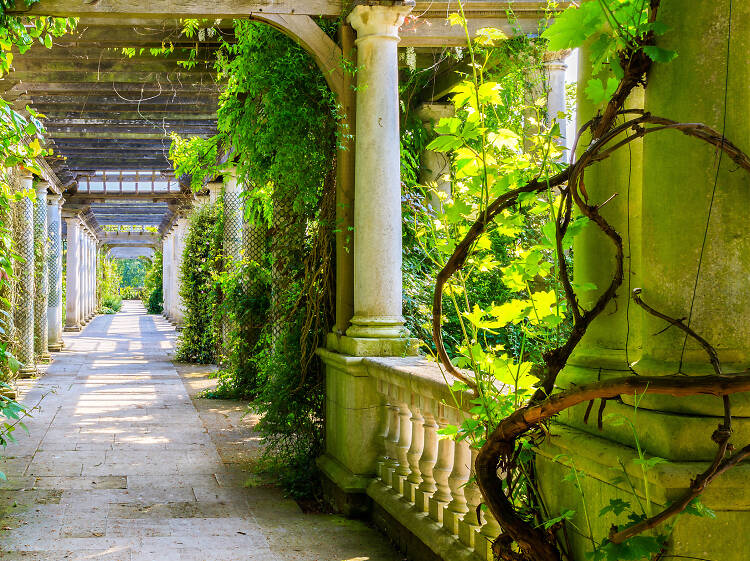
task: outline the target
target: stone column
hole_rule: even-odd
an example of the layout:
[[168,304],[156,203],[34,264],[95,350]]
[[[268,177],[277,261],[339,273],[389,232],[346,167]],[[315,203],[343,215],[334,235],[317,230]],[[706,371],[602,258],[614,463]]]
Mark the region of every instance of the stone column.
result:
[[90,290],[89,265],[90,258],[89,245],[90,241],[84,224],[81,231],[81,261],[80,265],[81,269],[81,291],[80,296],[81,320],[82,326],[88,323],[90,313],[89,306],[89,288]]
[[181,285],[180,281],[181,277],[181,271],[185,246],[185,240],[189,226],[189,219],[183,211],[178,219],[175,234],[176,257],[175,261],[174,284],[174,318],[178,328],[182,326],[185,312],[182,297],[180,293]]
[[209,193],[208,200],[209,204],[215,204],[218,200],[220,196],[223,185],[221,182],[209,182],[206,187]]
[[164,242],[163,259],[163,265],[164,269],[163,276],[164,304],[164,317],[171,321],[172,317],[173,283],[172,285],[173,263],[173,250],[174,238],[171,231],[166,234]]
[[[560,113],[567,114],[566,101],[566,72],[567,66],[563,60],[570,54],[570,51],[566,50],[546,54],[544,64],[546,81],[547,97],[547,121],[549,125],[558,122],[560,128],[561,144],[567,148],[566,130],[567,118],[559,118]],[[568,161],[567,152],[565,152],[562,157],[563,161]]]
[[237,261],[241,259],[244,213],[243,201],[241,196],[242,190],[242,186],[237,182],[236,175],[236,168],[233,168],[224,175],[224,192],[223,196],[224,210],[224,234],[223,245],[225,260],[228,263],[232,261]]
[[80,303],[81,301],[81,266],[82,252],[81,243],[80,220],[78,216],[65,217],[67,229],[66,279],[66,312],[65,331],[80,331],[82,326],[80,321],[81,315]]
[[49,281],[48,304],[47,312],[48,318],[48,350],[53,351],[61,351],[63,346],[62,331],[62,231],[61,209],[63,202],[62,196],[56,193],[47,196],[47,211],[49,244],[48,261]]
[[[15,249],[20,258],[17,264],[16,296],[15,301],[16,307],[14,317],[18,347],[16,357],[22,365],[18,374],[23,377],[31,376],[36,372],[34,340],[34,298],[35,294],[34,271],[35,266],[34,251],[34,200],[26,196],[14,203],[16,215]],[[22,171],[21,180],[21,186],[23,190],[33,190],[33,178],[29,172]]]
[[98,289],[98,274],[97,274],[100,255],[99,252],[99,244],[95,236],[92,241],[92,291],[91,296],[93,313],[91,314],[94,316],[98,315],[98,308],[99,304],[97,295]]
[[[750,292],[746,287],[750,271],[750,241],[745,210],[750,200],[750,175],[713,147],[675,131],[661,131],[619,152],[615,158],[597,165],[585,176],[590,205],[598,205],[614,193],[620,194],[601,211],[625,238],[626,278],[617,300],[591,326],[580,351],[569,363],[560,382],[567,386],[628,374],[628,363],[639,375],[703,375],[713,372],[705,352],[679,330],[637,308],[630,300],[632,288],[642,288],[642,299],[658,311],[684,321],[716,348],[726,373],[741,372],[750,366]],[[656,40],[659,47],[678,50],[679,56],[669,64],[657,63],[651,68],[642,108],[655,115],[714,128],[746,152],[750,151],[750,91],[747,87],[746,51],[750,46],[750,4],[721,0],[695,4],[688,13],[679,1],[662,2],[658,20],[670,30]],[[644,395],[635,409],[632,393],[606,405],[609,416],[625,416],[636,426],[642,451],[665,460],[647,472],[652,515],[685,493],[695,475],[705,470],[717,452],[711,436],[723,421],[721,399],[711,396],[681,397]],[[638,458],[631,429],[605,419],[603,432],[583,423],[586,404],[558,417],[565,425],[556,427],[538,465],[539,480],[550,513],[564,507],[581,513],[571,522],[586,525],[580,495],[572,485],[568,491],[558,481],[570,468],[560,466],[554,459],[565,453],[583,473],[586,508],[595,514],[615,498],[635,503],[627,484],[613,483],[611,467],[636,465]],[[747,487],[747,474],[740,468],[723,473],[700,499],[716,513],[716,520],[684,515],[676,521],[663,557],[708,557],[725,561],[745,561],[748,541],[744,530],[750,522],[750,506],[741,492]],[[577,242],[574,253],[577,282],[593,281],[601,291],[612,274],[612,245],[591,228]],[[750,429],[750,400],[747,393],[731,396],[734,446],[745,446]],[[614,517],[602,516],[592,518],[594,539],[607,536]],[[587,538],[572,536],[571,558],[582,558],[592,548]],[[717,539],[717,524],[736,540]],[[582,121],[592,115],[589,108],[580,112]],[[585,295],[580,302],[589,308],[592,298]],[[624,344],[635,337],[641,348]]]
[[[420,179],[421,185],[430,186],[430,195],[427,203],[436,211],[442,211],[440,193],[450,197],[452,188],[450,178],[450,159],[446,153],[436,152],[426,149],[422,154],[421,162]],[[455,113],[453,105],[449,103],[426,103],[418,108],[417,114],[424,124],[425,128],[429,133],[433,133],[434,127],[443,118],[453,117]]]
[[[326,426],[326,452],[317,462],[325,476],[325,488],[349,514],[367,509],[367,488],[375,474],[375,453],[352,454],[350,442],[369,443],[378,441],[379,421],[384,414],[384,402],[377,390],[375,379],[369,376],[363,363],[362,356],[402,356],[416,353],[416,343],[409,338],[402,315],[402,270],[399,111],[397,47],[399,39],[398,29],[414,5],[412,0],[369,6],[357,4],[347,18],[357,33],[357,68],[354,213],[354,315],[344,337],[337,330],[329,335],[327,349],[319,350],[326,372],[326,418],[331,420]],[[349,309],[346,300],[348,289],[346,285],[337,302]],[[337,316],[338,329],[348,321],[348,312]],[[338,202],[351,203],[351,194],[338,198]],[[348,271],[344,268],[338,278],[348,282]],[[345,219],[348,213],[342,212],[336,215]]]
[[[358,86],[356,104],[356,151],[354,229],[354,315],[346,335],[357,340],[347,350],[352,354],[379,354],[398,355],[404,352],[408,341],[402,314],[402,289],[401,202],[400,179],[398,69],[397,52],[399,27],[414,5],[412,0],[389,5],[357,5],[347,18],[357,33],[358,65]],[[385,346],[378,339],[388,340]]]
[[48,349],[48,304],[49,282],[48,249],[47,196],[48,182],[40,181],[35,188],[36,198],[34,209],[34,239],[38,252],[35,256],[40,260],[36,263],[35,296],[34,308],[35,314],[35,326],[34,330],[35,344],[35,352],[40,361],[49,361],[50,357]]

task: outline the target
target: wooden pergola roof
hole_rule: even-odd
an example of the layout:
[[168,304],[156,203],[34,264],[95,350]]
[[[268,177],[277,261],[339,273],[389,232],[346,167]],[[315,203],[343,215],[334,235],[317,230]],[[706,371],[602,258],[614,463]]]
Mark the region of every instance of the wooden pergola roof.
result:
[[[38,45],[14,60],[13,72],[0,81],[0,95],[22,110],[27,105],[46,115],[47,141],[55,153],[44,166],[59,190],[64,190],[67,210],[84,211],[92,231],[109,224],[157,226],[163,233],[171,225],[176,209],[193,195],[175,181],[168,158],[171,132],[208,137],[216,132],[216,112],[219,89],[210,65],[218,38],[200,41],[198,63],[190,70],[179,63],[187,58],[184,52],[199,43],[181,34],[180,17],[223,21],[220,31],[232,37],[231,18],[248,17],[264,21],[296,37],[316,58],[334,91],[341,78],[340,50],[317,26],[310,16],[340,17],[343,7],[352,3],[341,0],[184,0],[41,0],[30,7],[18,0],[15,13],[80,17],[77,31],[55,41],[52,50]],[[465,44],[464,30],[449,24],[446,16],[456,8],[454,0],[419,0],[412,13],[417,17],[403,27],[401,46],[427,49]],[[491,25],[511,31],[507,19],[508,0],[463,0],[471,31]],[[546,6],[545,0],[517,0],[512,2],[520,28],[532,33]],[[153,57],[147,50],[173,44],[173,54]],[[131,58],[123,54],[124,47],[137,49]]]

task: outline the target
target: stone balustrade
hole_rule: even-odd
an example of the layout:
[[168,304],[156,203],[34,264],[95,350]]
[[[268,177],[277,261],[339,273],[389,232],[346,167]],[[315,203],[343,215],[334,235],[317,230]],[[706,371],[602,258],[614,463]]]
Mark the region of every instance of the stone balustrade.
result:
[[378,453],[373,469],[374,475],[365,492],[374,501],[372,518],[406,550],[414,550],[416,540],[431,551],[416,557],[451,560],[492,561],[491,542],[501,533],[498,524],[488,513],[483,511],[481,524],[477,519],[478,506],[481,502],[481,494],[473,478],[473,468],[476,451],[471,449],[467,440],[457,441],[439,436],[440,429],[450,424],[459,425],[469,414],[470,394],[452,394],[438,365],[417,357],[402,358],[361,358],[360,376],[365,373],[379,397],[379,426],[373,427]]

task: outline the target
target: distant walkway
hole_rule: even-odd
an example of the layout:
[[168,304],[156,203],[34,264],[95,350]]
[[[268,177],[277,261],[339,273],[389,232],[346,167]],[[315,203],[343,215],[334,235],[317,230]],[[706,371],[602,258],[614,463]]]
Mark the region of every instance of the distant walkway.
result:
[[402,557],[391,550],[380,535],[363,525],[333,516],[302,514],[295,502],[284,499],[276,487],[244,487],[247,474],[217,452],[217,438],[242,457],[244,444],[227,437],[234,426],[220,421],[231,416],[220,407],[240,409],[238,403],[207,405],[198,414],[170,357],[176,336],[172,327],[159,316],[148,316],[140,302],[125,302],[122,313],[98,317],[79,334],[66,335],[66,349],[57,355],[47,374],[31,385],[22,402],[30,406],[53,387],[55,392],[43,398],[41,410],[27,423],[31,436],[19,435],[19,443],[9,447],[0,465],[10,481],[0,484],[0,558],[4,561],[30,560],[167,561],[399,561]]

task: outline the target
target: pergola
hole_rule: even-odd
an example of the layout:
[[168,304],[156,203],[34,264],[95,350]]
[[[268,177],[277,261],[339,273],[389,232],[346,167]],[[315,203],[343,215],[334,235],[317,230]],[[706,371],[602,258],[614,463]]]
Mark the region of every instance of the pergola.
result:
[[[327,450],[319,465],[333,487],[353,504],[365,497],[377,466],[375,432],[359,443],[357,433],[385,403],[375,387],[375,377],[363,376],[363,357],[413,355],[414,343],[404,331],[401,310],[401,238],[399,136],[399,46],[413,48],[418,60],[431,67],[439,50],[465,45],[464,29],[449,24],[448,14],[456,8],[454,0],[355,2],[353,7],[343,0],[216,0],[211,2],[160,0],[42,0],[27,8],[19,0],[17,13],[79,17],[79,29],[49,50],[36,47],[19,59],[13,72],[0,82],[0,92],[20,109],[28,105],[47,116],[48,143],[55,153],[40,164],[43,176],[37,187],[38,228],[34,235],[52,239],[46,258],[50,289],[37,294],[35,301],[19,309],[19,315],[34,316],[37,330],[47,332],[48,349],[62,348],[62,239],[67,239],[66,330],[77,331],[96,314],[96,265],[100,247],[106,247],[117,256],[148,255],[159,247],[163,251],[165,314],[177,324],[182,319],[178,274],[187,226],[187,212],[198,196],[174,177],[169,160],[170,132],[208,137],[216,132],[216,106],[220,86],[204,65],[188,70],[180,65],[180,50],[194,45],[179,34],[179,18],[221,20],[220,30],[228,32],[232,18],[250,18],[270,24],[298,41],[314,57],[340,104],[354,139],[337,153],[337,171],[336,324],[324,352],[328,379],[354,400],[354,405],[331,401]],[[464,6],[471,34],[485,26],[536,33],[547,6],[546,0],[515,0],[512,4],[517,20],[512,29],[507,20],[507,1],[465,0]],[[438,481],[458,502],[450,523],[451,547],[466,559],[491,559],[492,551],[477,537],[480,530],[488,535],[498,530],[491,519],[479,526],[465,515],[473,498],[461,486],[448,490],[446,478]],[[441,60],[432,82],[420,96],[425,121],[435,120],[447,107],[443,100],[466,63]],[[416,512],[434,513],[441,523],[446,501],[412,485],[410,500],[422,504]],[[557,86],[550,98],[551,114],[564,102],[564,67],[550,60],[550,83]],[[312,17],[347,18],[335,42],[320,29]],[[356,56],[357,80],[369,85],[354,91],[353,77],[343,72],[341,60]],[[235,201],[243,188],[228,172],[222,179],[225,196]],[[243,232],[242,213],[237,206],[225,217],[229,231]],[[137,50],[159,47],[169,40],[176,46],[173,54],[155,57]],[[26,354],[20,359],[33,371],[33,332],[25,334]],[[390,512],[405,528],[413,524],[412,513]],[[201,42],[201,59],[208,61],[216,42]],[[386,414],[393,420],[406,415],[393,400]],[[209,197],[216,197],[222,183],[208,183]],[[230,254],[242,245],[233,239],[224,239]],[[389,488],[403,481],[383,471]],[[354,252],[343,239],[354,230]],[[469,450],[457,446],[455,453],[463,462]],[[435,426],[424,424],[425,438],[432,438]],[[457,481],[469,480],[456,463]],[[137,48],[134,57],[124,56],[122,48]],[[24,177],[26,187],[33,185],[31,176]],[[419,535],[431,547],[432,537]]]

